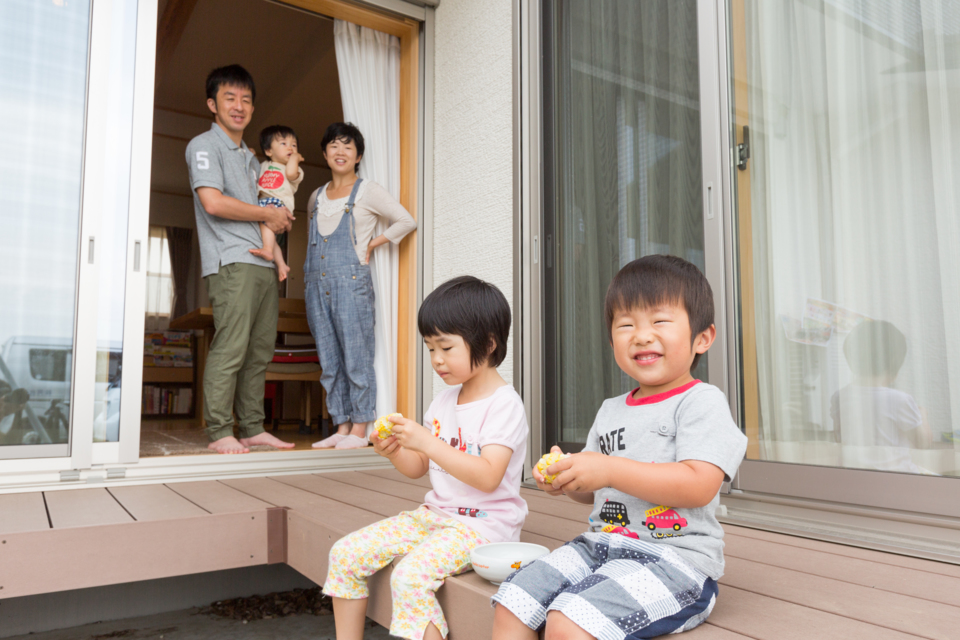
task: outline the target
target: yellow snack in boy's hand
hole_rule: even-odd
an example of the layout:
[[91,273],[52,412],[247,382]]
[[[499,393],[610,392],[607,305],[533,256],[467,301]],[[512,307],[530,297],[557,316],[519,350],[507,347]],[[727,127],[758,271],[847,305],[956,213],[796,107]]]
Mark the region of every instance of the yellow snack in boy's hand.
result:
[[552,475],[547,475],[547,468],[554,464],[559,460],[570,456],[567,454],[553,452],[543,455],[536,465],[536,468],[543,477],[545,484],[552,484],[556,477],[556,474]]
[[380,439],[385,439],[393,436],[392,429],[395,424],[388,419],[391,415],[399,415],[397,414],[387,414],[377,419],[375,423],[375,428],[377,431]]

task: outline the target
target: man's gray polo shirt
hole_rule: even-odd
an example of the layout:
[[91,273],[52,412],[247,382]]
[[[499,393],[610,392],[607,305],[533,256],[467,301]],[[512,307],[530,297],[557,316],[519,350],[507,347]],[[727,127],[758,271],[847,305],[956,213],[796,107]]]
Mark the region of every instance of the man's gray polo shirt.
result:
[[217,273],[221,265],[227,265],[238,262],[273,268],[274,264],[249,253],[249,249],[261,248],[262,240],[258,223],[250,221],[235,221],[210,215],[203,207],[196,190],[201,187],[213,187],[226,195],[246,203],[257,205],[258,183],[260,164],[244,142],[239,146],[214,122],[210,130],[194,138],[187,146],[186,155],[193,195],[201,259],[202,278]]

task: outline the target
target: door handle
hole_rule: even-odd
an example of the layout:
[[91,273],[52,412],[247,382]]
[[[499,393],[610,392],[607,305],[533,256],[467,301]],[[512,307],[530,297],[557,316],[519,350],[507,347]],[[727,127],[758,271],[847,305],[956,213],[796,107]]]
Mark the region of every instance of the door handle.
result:
[[707,219],[710,220],[714,219],[715,215],[714,208],[714,183],[710,182],[706,184],[707,194]]
[[140,271],[141,247],[141,241],[137,240],[134,246],[134,265],[133,269],[135,273]]

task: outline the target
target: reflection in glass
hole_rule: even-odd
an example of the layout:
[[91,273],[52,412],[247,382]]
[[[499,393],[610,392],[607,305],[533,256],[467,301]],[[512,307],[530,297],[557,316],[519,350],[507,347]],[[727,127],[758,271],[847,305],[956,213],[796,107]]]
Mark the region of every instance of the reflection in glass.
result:
[[[681,256],[704,269],[703,252],[697,6],[695,0],[617,1],[562,0],[550,3],[547,17],[553,41],[546,45],[553,68],[547,71],[548,132],[547,153],[552,156],[551,198],[554,220],[547,220],[545,258],[548,280],[556,262],[546,321],[554,324],[555,357],[549,373],[559,379],[551,391],[559,405],[549,420],[559,422],[559,441],[583,442],[602,401],[637,387],[615,364],[603,315],[603,301],[608,284],[623,265],[644,255],[665,253]],[[706,358],[702,358],[694,376],[706,380]]]
[[744,364],[746,376],[753,365],[758,393],[759,429],[753,433],[749,456],[765,460],[902,472],[960,475],[956,425],[960,415],[960,251],[960,205],[956,188],[960,165],[960,7],[949,0],[903,0],[899,2],[820,0],[774,2],[747,0],[743,36],[747,59],[735,86],[748,85],[748,99],[737,104],[737,119],[748,117],[753,151],[748,165],[749,197],[740,196],[741,240],[753,249],[740,287],[754,296],[755,327],[745,326],[746,339],[755,328],[757,359]]
[[833,394],[830,409],[835,437],[841,444],[842,463],[844,467],[916,473],[932,473],[913,462],[910,455],[910,448],[930,446],[930,430],[924,414],[910,394],[895,388],[896,379],[907,355],[907,337],[890,323],[882,321],[866,321],[859,324],[844,340],[843,349],[845,360],[851,372],[851,382]]
[[3,5],[3,19],[0,23],[0,140],[4,140],[4,153],[0,154],[0,193],[4,193],[0,216],[0,261],[0,427],[0,445],[66,443],[70,434],[67,423],[73,345],[83,145],[89,2],[75,0],[65,3],[7,0]]
[[99,295],[97,328],[98,344],[93,435],[94,442],[116,442],[119,438],[120,399],[122,362],[124,302],[130,174],[137,12],[137,0],[115,1],[111,15],[109,84],[106,121],[107,125],[104,163],[105,167],[103,188],[104,204],[101,214],[101,233],[99,241]]

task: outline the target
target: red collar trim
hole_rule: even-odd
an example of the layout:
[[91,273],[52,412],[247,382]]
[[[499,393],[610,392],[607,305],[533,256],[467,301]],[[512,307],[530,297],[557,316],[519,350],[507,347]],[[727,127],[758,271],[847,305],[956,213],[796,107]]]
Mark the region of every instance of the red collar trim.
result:
[[658,403],[677,395],[682,394],[702,381],[696,379],[684,385],[675,389],[639,399],[633,398],[634,394],[639,388],[639,387],[630,392],[625,399],[628,406],[637,406]]

